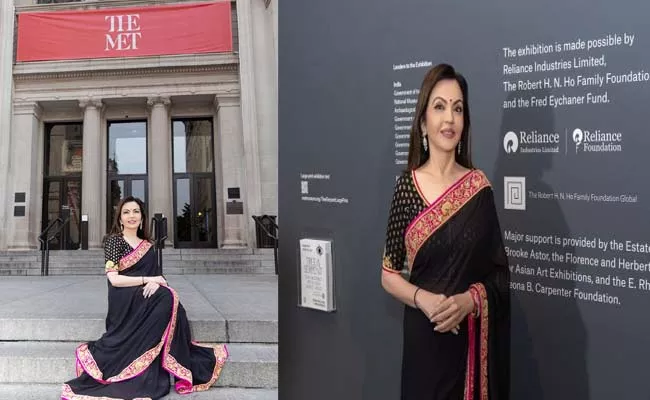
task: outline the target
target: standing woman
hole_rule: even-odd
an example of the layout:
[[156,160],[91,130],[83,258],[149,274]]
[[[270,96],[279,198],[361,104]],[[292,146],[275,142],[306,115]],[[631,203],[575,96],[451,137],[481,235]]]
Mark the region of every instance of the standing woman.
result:
[[[510,330],[509,269],[490,183],[483,172],[473,167],[470,158],[470,120],[467,82],[451,65],[441,64],[431,69],[423,80],[411,131],[408,168],[397,180],[389,214],[382,273],[382,285],[387,292],[405,304],[403,327],[403,349],[401,387],[401,400],[504,400],[509,398],[509,340]],[[408,281],[399,273],[405,268],[409,271]]]
[[128,197],[119,202],[111,233],[105,241],[105,267],[108,289],[108,308],[106,320],[106,332],[97,340],[81,344],[76,350],[76,377],[63,385],[61,398],[67,400],[149,399],[153,400],[160,399],[170,393],[170,374],[175,382],[175,390],[182,394],[207,390],[216,382],[228,356],[226,345],[201,345],[191,340],[190,326],[184,309],[175,290],[168,286],[164,278],[153,246],[149,240],[144,203],[138,198]]

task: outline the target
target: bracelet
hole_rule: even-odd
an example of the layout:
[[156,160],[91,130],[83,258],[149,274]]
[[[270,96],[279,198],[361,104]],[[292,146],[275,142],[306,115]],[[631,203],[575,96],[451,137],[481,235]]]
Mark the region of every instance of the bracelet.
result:
[[419,310],[419,306],[417,304],[416,300],[416,296],[418,292],[421,288],[419,286],[415,291],[413,297],[413,301],[415,308],[418,308]]

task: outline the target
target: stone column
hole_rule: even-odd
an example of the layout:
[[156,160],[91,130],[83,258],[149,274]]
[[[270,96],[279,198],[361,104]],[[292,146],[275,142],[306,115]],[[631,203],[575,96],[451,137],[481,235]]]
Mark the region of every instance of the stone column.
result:
[[[9,228],[7,236],[9,240],[8,249],[26,249],[38,247],[38,235],[40,231],[36,215],[39,204],[37,193],[38,171],[36,167],[38,163],[34,160],[43,155],[38,154],[38,137],[40,130],[41,107],[35,102],[22,102],[14,104],[13,122],[11,132],[11,143],[9,171],[9,175],[12,182],[10,189],[6,194]],[[25,216],[14,216],[13,212],[14,206],[14,196],[16,192],[25,193],[25,205]]]
[[[10,194],[9,167],[12,102],[12,87],[13,81],[12,77],[13,59],[14,15],[13,1],[2,1],[0,4],[0,204],[0,227],[8,227],[7,221],[10,217],[9,210],[13,205],[9,198]],[[0,235],[0,251],[5,250],[8,244],[9,234]]]
[[[256,0],[236,0],[239,35],[239,61],[241,96],[241,110],[243,145],[245,160],[246,200],[248,204],[243,204],[249,215],[259,215],[261,211],[261,189],[257,111],[255,90],[256,86],[254,68],[255,68],[254,49],[253,20],[251,6],[251,2]],[[255,247],[255,222],[249,217],[245,224],[247,230],[245,239],[247,243],[251,243],[251,247]]]
[[150,158],[148,170],[149,200],[148,198],[150,218],[156,213],[162,213],[168,219],[168,238],[167,242],[170,246],[173,241],[174,235],[173,190],[172,139],[171,135],[169,110],[171,102],[169,96],[149,97],[147,103],[151,110],[151,114],[148,144]]
[[82,215],[88,215],[88,242],[89,248],[98,248],[102,245],[101,241],[103,237],[102,226],[102,207],[106,207],[107,201],[102,196],[102,172],[106,170],[106,165],[101,156],[102,145],[101,118],[101,113],[103,105],[100,99],[85,99],[80,101],[80,107],[84,110],[83,133],[82,188],[82,205],[81,209]]
[[[245,247],[251,240],[248,235],[246,221],[248,217],[247,208],[247,198],[246,194],[248,189],[245,178],[245,171],[244,148],[242,132],[242,118],[240,108],[239,97],[218,97],[215,102],[217,110],[217,119],[219,140],[215,140],[215,144],[220,142],[220,148],[215,148],[215,156],[220,156],[221,160],[222,182],[224,195],[223,199],[224,219],[223,223],[224,229],[224,235],[220,240],[223,248],[232,248]],[[228,199],[227,188],[240,188],[241,198],[236,200],[244,202],[244,214],[228,214],[226,210]]]

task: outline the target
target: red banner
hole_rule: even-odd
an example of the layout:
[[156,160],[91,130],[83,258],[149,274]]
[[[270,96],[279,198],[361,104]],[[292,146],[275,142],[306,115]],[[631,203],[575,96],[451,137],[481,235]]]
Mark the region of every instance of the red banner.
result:
[[231,1],[214,3],[179,4],[160,6],[74,11],[21,13],[18,17],[17,62],[125,57],[226,52],[232,51]]

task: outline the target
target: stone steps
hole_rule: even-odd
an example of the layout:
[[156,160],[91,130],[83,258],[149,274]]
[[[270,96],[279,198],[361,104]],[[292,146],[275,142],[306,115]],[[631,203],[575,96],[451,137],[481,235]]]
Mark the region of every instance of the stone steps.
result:
[[[38,383],[55,384],[64,382],[74,377],[75,369],[75,358],[74,351],[78,344],[74,343],[48,342],[0,342],[0,383]],[[260,388],[273,388],[277,387],[278,371],[278,351],[277,344],[238,344],[232,343],[227,345],[231,356],[223,369],[222,374],[215,385],[221,387]]]
[[[165,274],[177,275],[200,274],[275,274],[275,269],[273,249],[163,249],[163,269]],[[103,266],[104,254],[102,250],[70,250],[66,251],[51,251],[49,261],[49,275],[100,275],[104,274]],[[0,276],[38,276],[41,272],[41,252],[36,250],[26,251],[0,252]]]
[[[105,329],[105,319],[98,316],[94,318],[53,318],[49,319],[37,318],[0,318],[0,341],[40,341],[81,342],[97,339],[102,335]],[[189,319],[193,339],[202,342],[257,343],[278,343],[278,320],[213,319],[197,317]]]
[[[278,389],[226,388],[214,387],[208,391],[183,395],[176,394],[172,389],[169,395],[163,398],[163,400],[278,400]],[[25,400],[45,400],[49,399],[56,400],[60,398],[61,388],[61,384],[0,384],[0,399]]]
[[[98,338],[104,333],[107,302],[107,283],[105,277],[60,276],[40,277],[8,277],[0,280],[0,399],[59,399],[62,383],[74,377],[74,350],[80,343]],[[168,280],[178,293],[189,320],[193,339],[203,344],[226,343],[231,354],[219,380],[210,391],[181,397],[185,398],[233,400],[277,400],[278,361],[277,277],[264,275],[214,275],[169,276]],[[181,399],[173,391],[166,399]]]

